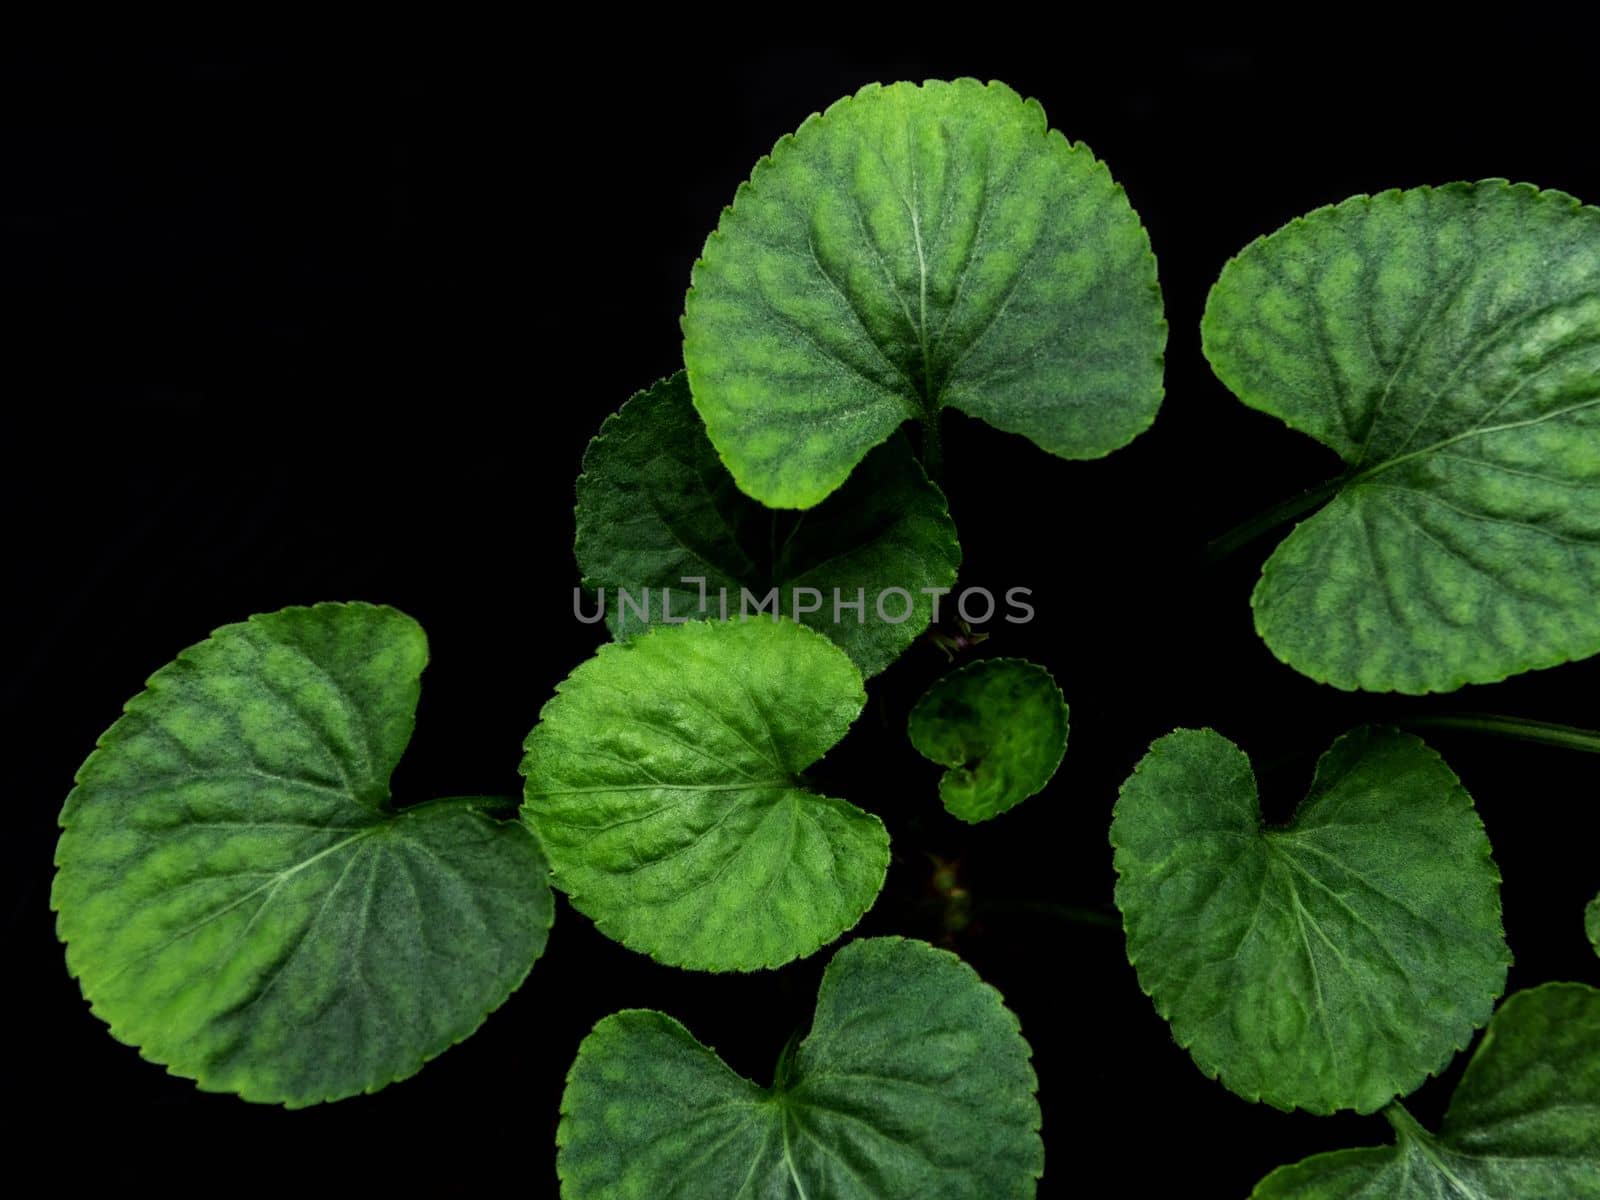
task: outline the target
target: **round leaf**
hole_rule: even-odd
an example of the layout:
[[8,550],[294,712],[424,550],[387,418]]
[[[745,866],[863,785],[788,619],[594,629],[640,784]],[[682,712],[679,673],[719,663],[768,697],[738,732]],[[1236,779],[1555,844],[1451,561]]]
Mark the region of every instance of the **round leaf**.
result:
[[670,1016],[634,1009],[602,1020],[580,1046],[563,1098],[557,1163],[564,1200],[689,1200],[715,1196],[808,1197],[817,1200],[1019,1200],[1033,1196],[1044,1165],[1035,1077],[1017,1020],[996,992],[954,955],[917,941],[881,937],[854,942],[837,952],[824,974],[811,1031],[782,1061],[773,1088],[763,1088],[736,1074]]
[[1470,797],[1443,761],[1419,739],[1396,731],[1360,729],[1339,739],[1319,763],[1310,792],[1288,825],[1263,827],[1253,773],[1244,752],[1213,731],[1179,731],[1157,741],[1122,788],[1111,831],[1128,952],[1140,983],[1204,1073],[1249,1099],[1324,1113],[1346,1108],[1372,1112],[1439,1070],[1486,1020],[1504,984],[1510,958],[1501,929],[1498,872]]
[[1387,1111],[1399,1135],[1394,1146],[1321,1154],[1271,1173],[1252,1193],[1253,1200],[1436,1200],[1455,1196],[1499,1200],[1593,1200],[1600,1195],[1600,991],[1581,984],[1557,983],[1514,994],[1500,1007],[1458,1086],[1439,1135],[1428,1134],[1399,1106]]
[[52,898],[70,969],[113,1035],[202,1088],[295,1107],[374,1090],[414,1073],[429,1059],[470,1034],[519,985],[544,947],[553,912],[544,859],[526,829],[486,814],[493,800],[456,798],[390,811],[389,778],[409,740],[427,651],[422,629],[401,612],[379,606],[329,604],[285,610],[221,628],[152,676],[81,769],[63,810]]
[[1047,128],[1044,110],[1002,84],[963,80],[867,86],[781,140],[742,186],[695,264],[683,320],[685,361],[695,401],[717,450],[744,491],[772,507],[810,507],[841,485],[864,455],[909,418],[935,422],[948,405],[1069,459],[1098,458],[1128,443],[1152,423],[1160,403],[1166,328],[1150,241],[1120,186],[1086,148]]
[[1069,709],[1059,688],[1047,669],[1019,658],[978,660],[937,680],[915,705],[908,720],[908,736],[922,756],[949,768],[940,779],[939,792],[945,808],[960,819],[976,824],[1009,809],[1045,788],[1062,760],[1067,742]]
[[667,964],[709,970],[769,968],[811,953],[856,923],[878,895],[888,867],[888,835],[879,819],[846,802],[811,792],[799,775],[842,737],[865,703],[860,675],[847,656],[825,638],[791,622],[756,621],[659,626],[629,642],[608,644],[561,683],[526,742],[524,814],[549,852],[555,884],[608,935]]
[[[927,478],[902,437],[874,450],[841,490],[815,509],[801,514],[766,509],[740,492],[718,458],[691,403],[682,371],[632,398],[606,422],[587,450],[578,488],[576,553],[586,587],[605,590],[608,625],[623,638],[663,616],[733,616],[753,611],[777,589],[777,608],[835,641],[868,676],[883,670],[927,627],[934,599],[922,589],[949,589],[955,579],[961,553],[943,495]],[[629,592],[633,605],[620,602],[619,588]]]
[[1362,196],[1314,213],[1253,244],[1228,264],[1211,293],[1202,326],[1204,350],[1220,379],[1245,402],[1332,447],[1349,467],[1330,504],[1295,529],[1267,561],[1252,600],[1257,630],[1275,654],[1299,672],[1342,688],[1415,693],[1452,690],[1600,652],[1600,212],[1559,193],[1490,181]]

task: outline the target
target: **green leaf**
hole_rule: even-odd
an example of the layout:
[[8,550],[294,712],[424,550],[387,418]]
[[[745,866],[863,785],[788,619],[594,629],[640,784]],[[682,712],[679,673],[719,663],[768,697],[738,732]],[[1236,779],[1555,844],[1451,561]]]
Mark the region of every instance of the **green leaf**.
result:
[[427,648],[421,627],[394,609],[361,604],[326,604],[280,611],[223,627],[152,676],[82,767],[62,813],[52,900],[70,969],[113,1035],[202,1088],[295,1107],[375,1090],[417,1072],[424,1062],[468,1036],[521,983],[544,946],[554,912],[543,856],[526,830],[485,811],[505,801],[464,796],[391,811],[388,781],[410,738]]
[[1224,269],[1209,298],[1202,326],[1204,351],[1218,376],[1240,399],[1328,445],[1348,464],[1326,507],[1297,527],[1268,560],[1252,599],[1257,630],[1277,657],[1304,674],[1341,688],[1414,693],[1446,691],[1588,656],[1600,651],[1600,212],[1559,193],[1488,181],[1360,196],[1310,214],[1248,247]]
[[978,660],[937,680],[913,707],[908,723],[909,740],[924,757],[949,768],[940,779],[939,792],[947,811],[972,824],[994,817],[1044,789],[1062,760],[1067,742],[1069,709],[1059,688],[1046,668],[1017,658]]
[[1458,1086],[1439,1135],[1428,1134],[1398,1103],[1386,1111],[1398,1135],[1392,1146],[1323,1154],[1274,1171],[1252,1193],[1253,1200],[1452,1200],[1462,1196],[1482,1200],[1590,1200],[1600,1197],[1600,991],[1580,983],[1555,983],[1514,994],[1500,1007]]
[[1585,927],[1588,936],[1598,955],[1600,953],[1600,893],[1587,907]]
[[526,741],[524,817],[538,833],[552,862],[554,883],[608,936],[670,965],[717,971],[773,967],[811,953],[855,924],[875,899],[885,879],[890,847],[883,823],[850,803],[811,792],[800,774],[845,734],[866,701],[860,676],[848,657],[825,638],[797,624],[763,621],[662,625],[625,643],[608,644],[561,683]]
[[683,320],[687,374],[711,439],[743,491],[775,507],[811,507],[841,485],[859,461],[907,419],[925,421],[935,442],[941,409],[952,406],[1067,459],[1098,458],[1126,444],[1151,424],[1161,401],[1166,326],[1150,241],[1121,188],[1087,148],[1048,128],[1043,108],[1001,84],[962,80],[866,86],[782,139],[740,188],[694,268]]
[[1345,1107],[1371,1113],[1441,1069],[1489,1017],[1511,961],[1501,928],[1498,872],[1470,797],[1444,762],[1417,737],[1391,730],[1361,729],[1341,737],[1320,761],[1309,793],[1288,825],[1263,826],[1252,767],[1242,751],[1214,731],[1181,730],[1157,741],[1122,788],[1111,830],[1128,953],[1144,989],[1203,1072],[1247,1099],[1326,1114]]
[[[589,445],[578,487],[576,552],[586,588],[605,589],[608,625],[622,638],[669,612],[673,618],[750,614],[777,588],[777,608],[837,642],[868,676],[883,670],[927,627],[934,599],[921,589],[950,589],[962,556],[944,499],[900,437],[873,451],[843,488],[813,511],[797,514],[766,509],[741,493],[716,456],[690,400],[686,377],[680,372],[630,399]],[[620,604],[617,590],[626,589],[635,604]]]
[[810,1034],[783,1054],[773,1086],[765,1089],[736,1074],[673,1018],[651,1011],[627,1010],[602,1020],[580,1046],[563,1098],[557,1163],[564,1200],[696,1200],[705,1197],[753,1197],[834,1200],[1014,1200],[1033,1196],[1044,1165],[1035,1077],[1017,1020],[997,992],[956,956],[916,940],[879,938],[854,941],[836,954],[824,974]]

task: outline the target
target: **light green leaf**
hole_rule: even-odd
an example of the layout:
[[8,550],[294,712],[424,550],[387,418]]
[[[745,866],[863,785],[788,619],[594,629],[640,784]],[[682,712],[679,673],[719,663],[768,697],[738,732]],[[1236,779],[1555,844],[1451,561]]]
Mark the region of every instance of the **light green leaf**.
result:
[[1600,954],[1600,893],[1587,907],[1585,924],[1587,934],[1597,953]]
[[[873,451],[843,488],[814,510],[798,514],[766,509],[741,493],[716,456],[690,400],[682,371],[630,399],[590,444],[578,486],[576,552],[586,588],[605,589],[608,625],[621,638],[670,612],[672,619],[751,615],[777,588],[777,609],[834,640],[869,677],[887,667],[930,623],[934,598],[922,589],[950,589],[962,556],[945,502],[900,436]],[[617,590],[626,589],[634,604],[622,605]]]
[[1341,737],[1320,761],[1309,793],[1288,825],[1263,827],[1252,767],[1242,751],[1213,731],[1180,730],[1157,741],[1122,788],[1111,831],[1129,957],[1143,987],[1203,1072],[1247,1099],[1322,1113],[1348,1108],[1371,1113],[1441,1069],[1489,1017],[1511,961],[1501,928],[1498,872],[1470,797],[1444,762],[1417,737],[1391,730],[1361,729]]
[[700,1200],[705,1197],[758,1197],[775,1200],[1017,1200],[1033,1196],[1044,1165],[1035,1077],[1017,1020],[994,990],[956,956],[915,940],[880,938],[855,941],[837,952],[824,974],[810,1035],[783,1053],[773,1087],[763,1088],[736,1074],[674,1019],[657,1012],[629,1010],[602,1020],[581,1045],[563,1096],[557,1164],[564,1200]]
[[1126,444],[1151,424],[1160,405],[1166,328],[1150,242],[1122,189],[1087,148],[1048,128],[1043,108],[1001,84],[964,80],[866,86],[782,139],[740,188],[695,266],[683,320],[685,361],[695,401],[715,446],[743,490],[772,507],[811,507],[841,485],[864,455],[909,418],[929,423],[935,441],[941,409],[952,406],[1067,459],[1098,458]]
[[1559,193],[1488,181],[1361,196],[1313,213],[1254,243],[1228,264],[1211,293],[1202,325],[1204,350],[1219,378],[1242,400],[1333,448],[1348,466],[1326,507],[1296,528],[1268,560],[1252,599],[1257,630],[1276,655],[1301,673],[1342,688],[1415,693],[1446,691],[1588,656],[1600,651],[1600,212]]
[[996,816],[1045,788],[1061,762],[1067,742],[1069,709],[1057,684],[1045,668],[1018,658],[978,660],[937,680],[913,707],[907,726],[911,742],[924,757],[949,768],[940,779],[939,792],[947,811],[972,824]]
[[1600,991],[1578,983],[1555,983],[1511,995],[1498,1011],[1462,1079],[1438,1136],[1426,1132],[1398,1103],[1386,1111],[1398,1135],[1392,1146],[1322,1154],[1273,1172],[1252,1192],[1253,1200],[1590,1200],[1600,1197]]
[[204,1088],[295,1107],[372,1091],[417,1072],[424,1062],[466,1037],[519,985],[544,947],[554,911],[543,856],[526,830],[485,811],[505,801],[465,797],[391,810],[388,781],[409,740],[427,648],[421,627],[394,609],[361,604],[326,604],[280,611],[223,627],[152,676],[82,767],[63,810],[52,899],[69,968],[114,1036]]
[[866,702],[860,675],[847,656],[825,638],[797,624],[764,620],[660,625],[628,642],[608,644],[561,683],[526,742],[524,816],[539,835],[553,863],[553,881],[608,936],[670,965],[717,971],[773,967],[811,953],[855,924],[882,888],[888,864],[888,835],[881,821],[851,804],[810,791],[801,774],[843,736]]

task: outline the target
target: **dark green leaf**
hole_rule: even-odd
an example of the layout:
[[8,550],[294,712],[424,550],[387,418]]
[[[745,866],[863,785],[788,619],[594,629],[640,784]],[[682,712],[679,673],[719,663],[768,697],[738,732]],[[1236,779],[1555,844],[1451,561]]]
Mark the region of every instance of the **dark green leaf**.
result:
[[[718,458],[691,403],[682,372],[635,396],[606,422],[586,453],[578,490],[576,552],[586,587],[605,590],[608,625],[623,638],[669,611],[673,619],[749,615],[777,589],[777,608],[835,641],[869,677],[887,667],[931,621],[933,598],[922,589],[950,589],[962,556],[944,500],[899,436],[872,452],[843,488],[814,510],[798,514],[766,509],[740,492]],[[622,605],[618,590],[625,589],[635,603]]]
[[1267,561],[1252,600],[1258,632],[1279,658],[1312,678],[1344,688],[1415,693],[1452,690],[1600,652],[1600,212],[1559,193],[1489,181],[1362,196],[1316,211],[1250,246],[1228,264],[1210,295],[1202,327],[1204,349],[1217,374],[1246,404],[1278,417],[1336,451],[1348,468],[1326,507],[1296,528]]
[[1253,1200],[1590,1200],[1600,1197],[1600,990],[1576,983],[1556,983],[1514,994],[1501,1006],[1462,1078],[1438,1136],[1426,1132],[1398,1104],[1386,1111],[1398,1135],[1392,1146],[1319,1155],[1273,1172],[1252,1192]]
[[467,1036],[519,985],[544,947],[553,912],[544,859],[525,829],[487,814],[496,801],[459,797],[391,811],[388,781],[409,740],[427,650],[421,628],[389,607],[330,604],[285,610],[221,628],[154,675],[84,764],[63,810],[52,900],[69,967],[116,1037],[204,1088],[294,1107],[380,1089]]
[[1004,812],[1044,788],[1062,760],[1067,741],[1069,711],[1059,688],[1047,669],[1019,658],[978,660],[936,681],[913,708],[908,721],[909,738],[922,755],[949,768],[940,780],[940,796],[947,810],[962,820],[977,823]]
[[1323,1113],[1345,1108],[1371,1113],[1441,1069],[1489,1017],[1511,961],[1501,928],[1498,872],[1470,797],[1444,762],[1418,738],[1395,731],[1362,729],[1341,737],[1320,761],[1310,792],[1288,825],[1263,827],[1251,765],[1242,751],[1213,731],[1179,731],[1157,741],[1122,789],[1111,832],[1129,955],[1144,989],[1203,1071],[1248,1099]]
[[805,1200],[1021,1200],[1034,1195],[1044,1162],[1029,1047],[999,994],[952,954],[916,941],[880,938],[857,941],[838,951],[824,975],[810,1034],[782,1058],[773,1087],[763,1088],[736,1074],[677,1022],[661,1013],[631,1010],[604,1019],[581,1045],[563,1097],[558,1162],[564,1200],[701,1200],[712,1196]]
[[1120,187],[1087,148],[1048,128],[1043,109],[1002,84],[964,80],[867,86],[781,140],[741,186],[695,266],[683,321],[688,379],[712,441],[744,491],[771,506],[809,508],[840,486],[866,454],[909,418],[936,424],[943,408],[952,406],[1068,459],[1098,458],[1126,444],[1151,424],[1160,405],[1166,328],[1149,239]]
[[841,649],[801,625],[764,621],[662,625],[625,643],[606,644],[559,686],[526,743],[524,814],[550,854],[554,882],[610,937],[668,964],[710,970],[746,970],[776,966],[814,951],[855,924],[882,888],[888,863],[888,834],[879,820],[851,804],[812,792],[800,775],[844,735],[866,701],[859,673]]

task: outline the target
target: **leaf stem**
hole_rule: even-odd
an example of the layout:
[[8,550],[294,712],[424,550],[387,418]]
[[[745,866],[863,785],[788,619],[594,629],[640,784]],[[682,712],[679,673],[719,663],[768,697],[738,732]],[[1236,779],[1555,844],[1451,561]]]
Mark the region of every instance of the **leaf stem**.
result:
[[1409,727],[1432,728],[1484,733],[1590,753],[1600,753],[1600,732],[1564,725],[1496,714],[1465,713],[1461,714],[1429,715],[1403,719],[1401,723]]
[[793,1082],[795,1067],[794,1059],[802,1036],[802,1029],[796,1028],[791,1034],[781,1052],[774,1071],[774,1080],[771,1091],[777,1093],[786,1092]]
[[935,406],[921,419],[922,435],[921,462],[929,478],[936,483],[941,483],[943,461],[940,422],[941,418],[941,410]]
[[1045,916],[1072,923],[1104,928],[1120,929],[1123,923],[1117,914],[1093,907],[1042,901],[993,901],[979,904],[981,912],[998,914],[1011,913]]
[[1319,506],[1336,494],[1346,482],[1346,476],[1338,476],[1315,488],[1284,501],[1243,522],[1208,543],[1206,557],[1209,562],[1220,561],[1267,533]]

